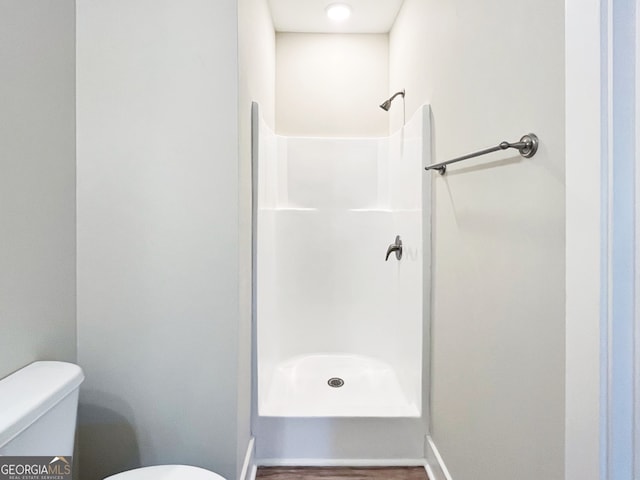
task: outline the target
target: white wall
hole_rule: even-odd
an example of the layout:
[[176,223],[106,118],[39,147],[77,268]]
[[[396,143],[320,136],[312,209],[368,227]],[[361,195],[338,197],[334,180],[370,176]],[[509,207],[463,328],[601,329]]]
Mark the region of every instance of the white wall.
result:
[[259,102],[265,120],[273,129],[275,124],[276,39],[267,0],[238,0],[239,103],[238,120],[240,162],[238,166],[239,170],[239,211],[240,233],[238,249],[240,254],[239,261],[240,315],[238,353],[238,458],[245,455],[248,441],[251,434],[251,381],[253,373],[252,355],[252,216],[251,125],[251,102]]
[[80,410],[81,478],[92,480],[136,466],[163,463],[185,463],[209,468],[232,480],[238,471],[238,345],[239,325],[238,258],[238,112],[237,1],[233,0],[79,0],[77,4],[78,292],[79,363],[85,371]]
[[566,150],[567,154],[566,173],[566,358],[565,479],[570,480],[594,480],[607,477],[605,472],[608,466],[603,450],[610,430],[602,423],[606,410],[606,397],[601,394],[602,378],[601,360],[603,356],[601,335],[608,335],[601,324],[601,306],[609,301],[606,291],[609,276],[602,264],[607,237],[600,231],[608,227],[602,220],[602,203],[608,200],[601,190],[609,187],[602,177],[607,157],[602,155],[603,132],[608,129],[607,122],[608,112],[603,112],[601,96],[606,89],[601,84],[601,69],[605,68],[601,49],[608,50],[607,42],[602,42],[601,1],[586,3],[582,0],[567,0],[566,5]]
[[259,102],[265,120],[273,130],[275,122],[275,35],[267,0],[238,0],[239,107],[238,115],[239,123],[239,283],[240,307],[238,357],[238,457],[242,458],[245,454],[251,433],[250,423],[251,419],[252,339],[252,187],[251,154],[251,102]]
[[74,74],[75,52],[75,9],[73,0],[3,0],[0,4],[0,61],[2,73],[0,83],[0,329],[0,378],[36,360],[76,361],[75,293],[75,83]]
[[[432,104],[435,139],[435,159],[440,161],[506,140],[513,141],[531,130],[539,135],[542,147],[534,158],[525,160],[510,151],[452,166],[444,178],[432,172],[434,187],[434,274],[432,380],[432,435],[454,480],[489,480],[561,478],[563,474],[564,422],[564,114],[563,1],[493,0],[484,3],[471,0],[406,0],[390,36],[390,92],[406,86],[408,116],[423,102]],[[402,111],[392,110],[393,126],[398,124]]]
[[388,65],[388,34],[324,34],[278,33],[276,51],[276,132],[283,135],[302,136],[380,136],[388,134],[388,115],[378,105],[387,98],[389,72]]

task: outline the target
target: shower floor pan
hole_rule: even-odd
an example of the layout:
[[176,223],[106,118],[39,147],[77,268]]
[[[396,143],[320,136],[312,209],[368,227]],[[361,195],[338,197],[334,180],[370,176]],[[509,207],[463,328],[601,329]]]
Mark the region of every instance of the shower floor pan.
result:
[[366,356],[347,354],[314,354],[294,358],[282,363],[276,367],[271,384],[267,389],[266,398],[260,405],[259,414],[263,416],[292,417],[417,417],[421,414],[415,403],[410,401],[403,391],[395,371],[388,364]]

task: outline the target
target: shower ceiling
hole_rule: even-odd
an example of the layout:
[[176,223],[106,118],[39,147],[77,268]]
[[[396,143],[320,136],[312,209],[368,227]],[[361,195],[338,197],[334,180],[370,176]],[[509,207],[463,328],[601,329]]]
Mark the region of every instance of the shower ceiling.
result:
[[[331,33],[388,33],[404,0],[269,0],[270,7],[275,29],[280,32]],[[346,3],[351,7],[352,13],[349,19],[339,24],[328,19],[325,11],[326,7],[333,3]]]

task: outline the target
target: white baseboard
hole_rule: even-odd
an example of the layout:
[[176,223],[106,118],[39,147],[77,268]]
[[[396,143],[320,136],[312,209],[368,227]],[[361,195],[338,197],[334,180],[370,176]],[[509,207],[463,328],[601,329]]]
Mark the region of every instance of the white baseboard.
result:
[[257,475],[257,467],[258,466],[254,465],[251,467],[251,471],[249,476],[247,480],[255,480]]
[[286,466],[297,467],[301,466],[336,467],[371,467],[394,466],[419,466],[426,467],[425,459],[345,459],[292,458],[288,459],[256,459],[255,464],[259,466]]
[[243,465],[240,476],[240,480],[255,480],[256,470],[254,462],[255,446],[255,438],[251,437],[248,443]]
[[431,437],[427,436],[425,445],[426,465],[425,467],[430,480],[452,480],[451,476],[440,454]]

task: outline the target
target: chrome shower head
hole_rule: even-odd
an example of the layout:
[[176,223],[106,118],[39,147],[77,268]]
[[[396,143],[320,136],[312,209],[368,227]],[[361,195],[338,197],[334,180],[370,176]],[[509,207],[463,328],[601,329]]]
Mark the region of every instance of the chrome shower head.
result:
[[386,111],[389,111],[392,101],[399,95],[400,95],[404,98],[405,94],[405,90],[404,89],[401,91],[397,92],[388,99],[381,104],[380,107],[381,108]]

